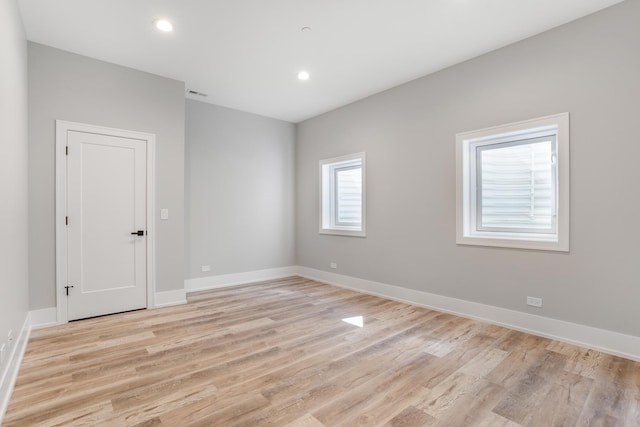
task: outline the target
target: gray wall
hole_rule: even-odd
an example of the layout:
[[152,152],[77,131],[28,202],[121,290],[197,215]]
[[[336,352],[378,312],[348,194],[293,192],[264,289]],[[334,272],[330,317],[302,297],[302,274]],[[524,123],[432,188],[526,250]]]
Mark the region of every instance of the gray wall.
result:
[[[297,264],[327,271],[331,260],[339,263],[337,273],[531,313],[640,336],[640,230],[637,223],[640,212],[640,166],[640,133],[637,128],[640,115],[640,0],[628,0],[616,6],[542,34],[301,123],[298,127],[297,152]],[[558,113],[571,112],[571,252],[565,253],[462,246],[455,245],[455,133]],[[367,152],[367,238],[318,235],[318,160],[361,151]],[[526,295],[543,297],[543,310],[525,306]]]
[[[29,228],[30,304],[31,310],[55,306],[55,229],[54,225],[55,179],[55,119],[65,120],[152,133],[156,135],[156,291],[179,289],[183,288],[184,224],[184,83],[29,42],[28,52],[29,67]],[[170,220],[159,221],[159,208],[169,208]]]
[[[0,195],[2,202],[0,209],[0,346],[7,343],[7,333],[13,331],[14,345],[27,317],[28,303],[28,273],[27,224],[28,210],[27,187],[28,170],[27,155],[28,151],[27,124],[27,45],[16,1],[12,0],[0,0],[0,150]],[[6,361],[0,368],[0,385],[8,385],[1,382],[8,365]],[[0,402],[6,391],[4,387],[0,387]]]
[[[185,278],[194,278],[295,265],[294,238],[294,152],[295,126],[289,123],[252,114],[195,101],[186,100],[186,148],[187,262]],[[211,265],[211,271],[202,273],[201,265]]]

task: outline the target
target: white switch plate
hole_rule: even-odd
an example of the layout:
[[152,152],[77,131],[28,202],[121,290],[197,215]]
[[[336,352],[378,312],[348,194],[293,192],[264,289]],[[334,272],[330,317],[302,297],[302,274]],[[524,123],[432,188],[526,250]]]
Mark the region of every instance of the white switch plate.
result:
[[335,269],[337,268],[337,263],[333,262],[330,263],[330,268]]
[[6,345],[5,344],[1,344],[3,345],[0,348],[0,366],[4,364],[5,360]]
[[539,308],[541,308],[543,303],[542,300],[542,298],[534,297],[527,296],[527,305]]
[[208,265],[203,265],[201,268],[202,272],[209,272],[211,269],[212,268]]
[[161,209],[160,212],[160,219],[163,220],[168,220],[169,218],[169,210],[167,209]]

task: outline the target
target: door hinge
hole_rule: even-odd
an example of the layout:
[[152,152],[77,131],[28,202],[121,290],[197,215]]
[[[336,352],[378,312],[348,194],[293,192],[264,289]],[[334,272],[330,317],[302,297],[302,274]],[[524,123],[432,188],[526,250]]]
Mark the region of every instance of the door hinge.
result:
[[64,287],[66,290],[66,296],[69,296],[69,288],[74,288],[74,286],[72,285],[68,285]]
[[65,155],[68,155],[69,153],[69,148],[67,145],[65,148]]
[[65,225],[68,225],[68,216],[66,216],[65,219]]

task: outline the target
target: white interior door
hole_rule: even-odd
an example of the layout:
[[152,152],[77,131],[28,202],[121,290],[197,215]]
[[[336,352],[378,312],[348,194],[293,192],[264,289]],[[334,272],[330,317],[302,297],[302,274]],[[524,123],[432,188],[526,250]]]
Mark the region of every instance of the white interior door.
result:
[[67,304],[68,320],[72,320],[142,308],[147,305],[146,240],[146,159],[147,141],[138,139],[70,130],[67,134],[67,264]]

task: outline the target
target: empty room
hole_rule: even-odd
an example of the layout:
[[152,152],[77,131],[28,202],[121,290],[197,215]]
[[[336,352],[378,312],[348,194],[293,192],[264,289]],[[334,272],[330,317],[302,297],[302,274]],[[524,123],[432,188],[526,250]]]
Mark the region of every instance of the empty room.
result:
[[47,426],[455,426],[640,426],[640,245],[640,190],[640,130],[640,0],[235,0],[0,0],[0,260],[0,426]]

